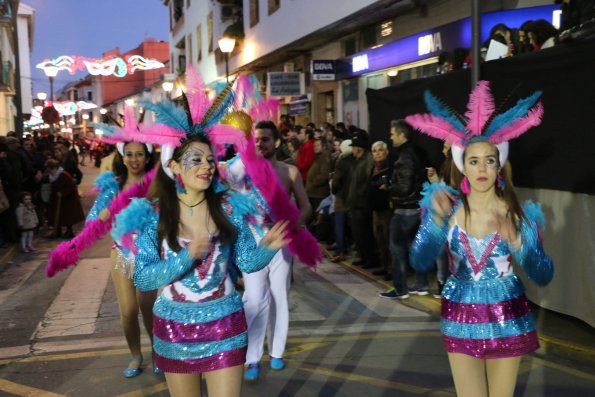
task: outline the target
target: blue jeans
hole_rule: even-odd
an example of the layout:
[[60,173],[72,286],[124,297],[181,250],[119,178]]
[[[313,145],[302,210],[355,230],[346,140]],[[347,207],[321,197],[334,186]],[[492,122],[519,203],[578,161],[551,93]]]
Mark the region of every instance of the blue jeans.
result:
[[[407,271],[409,264],[409,248],[417,232],[420,222],[420,214],[410,215],[394,214],[391,220],[390,229],[390,249],[392,260],[393,269],[392,276],[393,285],[397,293],[408,293],[407,278]],[[416,272],[415,276],[416,280],[416,287],[421,288],[428,288],[428,279],[426,273]]]
[[335,221],[335,240],[336,246],[335,251],[336,255],[346,255],[345,238],[345,229],[347,218],[347,211],[334,211]]

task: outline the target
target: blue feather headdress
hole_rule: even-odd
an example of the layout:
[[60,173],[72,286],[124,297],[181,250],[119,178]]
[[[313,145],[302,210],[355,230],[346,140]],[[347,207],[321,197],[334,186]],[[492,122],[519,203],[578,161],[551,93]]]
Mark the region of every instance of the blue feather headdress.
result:
[[541,95],[540,91],[534,93],[529,97],[519,100],[515,106],[502,113],[498,114],[490,89],[488,81],[479,81],[470,95],[466,114],[462,115],[453,110],[428,91],[424,92],[424,99],[430,113],[406,116],[405,120],[415,128],[430,136],[452,143],[452,149],[453,159],[458,169],[462,172],[463,168],[463,152],[469,144],[479,141],[486,141],[498,146],[501,168],[504,164],[508,156],[508,141],[519,136],[531,128],[540,125],[543,114],[543,107],[539,99]]

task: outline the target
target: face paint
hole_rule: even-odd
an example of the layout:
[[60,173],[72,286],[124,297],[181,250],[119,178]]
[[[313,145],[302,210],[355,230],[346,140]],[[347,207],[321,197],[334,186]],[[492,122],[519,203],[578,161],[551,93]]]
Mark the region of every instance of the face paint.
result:
[[192,147],[183,154],[182,159],[182,165],[185,170],[189,170],[197,166],[204,164],[208,165],[209,167],[213,167],[215,162],[212,154],[207,154],[201,150],[196,148]]

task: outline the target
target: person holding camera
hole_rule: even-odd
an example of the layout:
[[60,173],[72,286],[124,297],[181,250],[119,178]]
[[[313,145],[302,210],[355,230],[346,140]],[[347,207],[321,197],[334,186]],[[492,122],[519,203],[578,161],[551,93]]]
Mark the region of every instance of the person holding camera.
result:
[[390,193],[385,189],[380,189],[381,186],[389,184],[393,169],[393,165],[389,158],[389,154],[388,145],[382,141],[377,141],[372,146],[371,150],[374,163],[374,167],[371,173],[368,192],[370,207],[372,211],[372,224],[374,236],[377,244],[381,268],[372,272],[375,275],[384,276],[385,280],[390,280],[391,266],[391,258],[389,248],[389,239],[390,223],[392,215],[392,210],[390,204]]

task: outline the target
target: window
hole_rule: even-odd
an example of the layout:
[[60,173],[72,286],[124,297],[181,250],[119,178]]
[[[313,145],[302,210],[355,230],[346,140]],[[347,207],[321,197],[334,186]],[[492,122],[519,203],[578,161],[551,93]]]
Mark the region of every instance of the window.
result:
[[93,95],[92,91],[87,91],[87,99],[88,101],[92,101],[93,99]]
[[202,27],[200,24],[197,26],[196,33],[197,53],[197,62],[200,62],[202,59]]
[[250,0],[250,27],[254,27],[259,21],[259,0]]
[[280,0],[268,0],[268,15],[270,15],[272,14],[280,8]]
[[207,32],[208,48],[208,52],[211,53],[213,52],[213,40],[214,42],[213,33],[213,14],[214,13],[210,12],[207,18]]
[[186,53],[187,58],[191,63],[193,58],[192,53],[193,46],[192,43],[192,34],[189,34],[186,39],[187,43],[186,42],[186,47],[187,55]]

